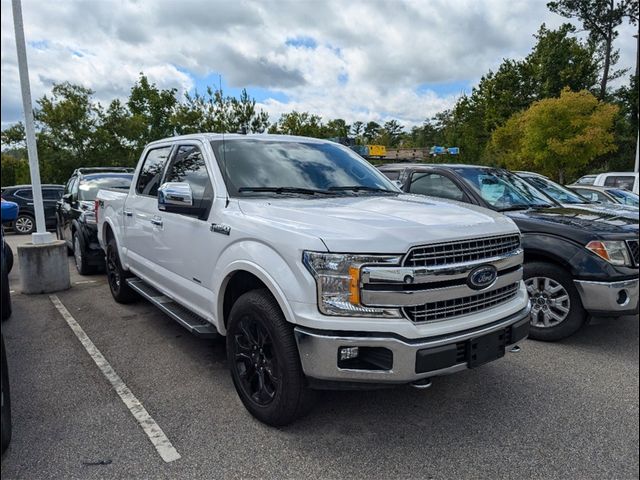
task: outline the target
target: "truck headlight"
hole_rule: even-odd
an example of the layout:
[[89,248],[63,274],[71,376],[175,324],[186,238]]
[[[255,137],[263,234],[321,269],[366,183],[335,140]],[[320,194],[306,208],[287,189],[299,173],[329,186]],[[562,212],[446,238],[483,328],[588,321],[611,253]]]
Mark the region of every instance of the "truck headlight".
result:
[[586,248],[605,260],[614,265],[621,266],[632,266],[631,258],[627,249],[626,242],[622,241],[616,241],[606,240],[604,241],[592,241],[587,244]]
[[366,264],[385,264],[396,265],[400,263],[401,256],[342,254],[338,254],[304,251],[303,256],[303,263],[316,280],[318,303],[320,312],[326,315],[343,316],[357,316],[395,318],[402,318],[399,309],[373,308],[360,305],[360,267]]

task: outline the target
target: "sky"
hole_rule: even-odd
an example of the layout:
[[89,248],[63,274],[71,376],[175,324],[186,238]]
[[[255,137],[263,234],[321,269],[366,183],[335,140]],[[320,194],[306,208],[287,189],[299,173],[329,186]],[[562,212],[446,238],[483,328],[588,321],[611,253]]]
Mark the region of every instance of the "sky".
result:
[[[237,95],[244,87],[270,115],[271,122],[293,109],[322,115],[323,119],[344,118],[347,122],[396,119],[406,126],[415,125],[449,107],[490,69],[496,69],[504,58],[522,58],[528,54],[535,42],[533,36],[543,22],[552,29],[567,20],[548,11],[545,0],[376,0],[358,1],[310,0],[286,1],[264,0],[148,0],[61,1],[23,0],[23,14],[33,101],[48,93],[54,83],[69,81],[95,90],[95,98],[105,104],[115,98],[125,99],[141,71],[160,88],[177,88],[180,94],[205,90],[207,85],[218,86],[220,79],[225,93]],[[10,0],[1,0],[1,128],[23,119]],[[634,27],[624,25],[614,46],[620,49],[619,68],[635,68],[636,43]]]

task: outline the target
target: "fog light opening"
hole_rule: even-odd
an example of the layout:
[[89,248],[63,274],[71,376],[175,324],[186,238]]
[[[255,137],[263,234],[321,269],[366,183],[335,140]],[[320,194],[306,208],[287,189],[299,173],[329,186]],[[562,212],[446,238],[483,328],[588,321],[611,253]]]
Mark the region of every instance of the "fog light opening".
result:
[[626,306],[627,305],[629,301],[629,297],[628,292],[624,289],[619,291],[617,296],[617,300],[618,305],[622,306]]
[[359,354],[359,347],[341,347],[339,351],[339,357],[340,361],[344,361],[352,359],[357,358]]

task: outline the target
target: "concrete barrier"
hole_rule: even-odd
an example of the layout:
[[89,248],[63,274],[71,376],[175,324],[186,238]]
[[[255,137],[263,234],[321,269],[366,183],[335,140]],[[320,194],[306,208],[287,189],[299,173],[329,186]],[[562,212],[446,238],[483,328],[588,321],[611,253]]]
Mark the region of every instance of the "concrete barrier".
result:
[[59,240],[50,243],[40,244],[26,243],[17,247],[22,289],[23,294],[36,294],[54,292],[70,288],[70,277],[66,242]]

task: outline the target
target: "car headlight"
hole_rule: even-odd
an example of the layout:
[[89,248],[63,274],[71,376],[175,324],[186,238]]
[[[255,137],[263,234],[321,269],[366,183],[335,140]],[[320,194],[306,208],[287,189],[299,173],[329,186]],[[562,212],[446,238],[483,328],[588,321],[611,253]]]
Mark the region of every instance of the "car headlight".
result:
[[400,263],[401,256],[372,255],[338,254],[304,251],[303,256],[303,263],[316,280],[319,311],[325,315],[344,316],[357,316],[395,318],[400,318],[402,313],[397,309],[375,308],[363,306],[360,302],[360,267],[366,264],[385,264],[396,265]]
[[605,241],[592,241],[587,244],[586,248],[605,260],[614,265],[621,266],[632,266],[631,259],[625,241],[615,241],[607,240]]

